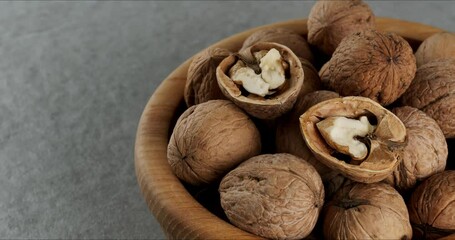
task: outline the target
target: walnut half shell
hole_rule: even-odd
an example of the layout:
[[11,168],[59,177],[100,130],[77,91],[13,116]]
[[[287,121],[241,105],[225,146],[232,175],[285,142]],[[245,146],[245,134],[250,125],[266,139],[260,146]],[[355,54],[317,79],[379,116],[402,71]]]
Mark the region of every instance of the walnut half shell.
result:
[[268,51],[272,49],[277,49],[288,68],[285,73],[286,77],[285,83],[273,94],[269,96],[263,97],[245,92],[243,88],[235,83],[229,76],[229,72],[239,59],[239,56],[232,55],[226,58],[221,62],[216,71],[217,80],[221,90],[226,97],[248,113],[253,116],[262,119],[273,119],[278,117],[291,110],[303,85],[304,78],[304,74],[300,60],[289,48],[283,45],[269,42],[259,42],[239,53],[240,57],[251,62],[257,62],[254,54],[264,50]]
[[[402,149],[405,145],[406,129],[402,122],[392,113],[371,99],[362,97],[345,97],[327,100],[315,105],[302,114],[300,118],[300,128],[307,145],[314,154],[316,158],[327,166],[339,172],[348,178],[355,181],[367,183],[378,182],[390,175],[402,158]],[[375,127],[362,137],[353,135],[351,139],[346,139],[351,143],[345,146],[340,143],[333,144],[321,135],[321,128],[317,125],[327,119],[339,118],[337,117],[344,117],[348,119],[355,120],[365,118]],[[343,152],[347,147],[351,154],[352,148],[363,145],[367,148],[366,152],[366,156],[359,160]],[[358,130],[357,124],[352,130],[350,125],[346,127],[343,131],[350,131]],[[351,132],[346,132],[341,137],[346,138]],[[339,135],[337,129],[335,129],[335,135]],[[334,139],[338,136],[333,136]]]

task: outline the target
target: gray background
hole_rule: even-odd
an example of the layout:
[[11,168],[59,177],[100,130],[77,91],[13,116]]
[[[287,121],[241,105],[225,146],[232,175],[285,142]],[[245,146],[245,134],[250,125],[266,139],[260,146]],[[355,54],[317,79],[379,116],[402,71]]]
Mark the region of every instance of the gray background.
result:
[[[177,66],[196,52],[225,37],[252,27],[290,19],[307,17],[313,2],[292,1],[208,2],[47,2],[0,2],[0,238],[144,238],[159,239],[165,237],[156,221],[149,212],[138,188],[134,171],[133,150],[136,127],[143,107],[160,82]],[[377,15],[404,19],[428,24],[455,32],[455,3],[448,1],[373,1],[370,5]]]

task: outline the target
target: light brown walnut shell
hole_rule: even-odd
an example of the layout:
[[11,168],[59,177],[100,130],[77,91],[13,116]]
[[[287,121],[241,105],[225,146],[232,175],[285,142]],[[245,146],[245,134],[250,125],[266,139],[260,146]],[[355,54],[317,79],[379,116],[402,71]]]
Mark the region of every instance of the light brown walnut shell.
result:
[[425,180],[421,185],[419,185],[412,195],[408,205],[410,218],[416,239],[435,239],[446,236],[451,234],[455,234],[455,171],[451,170],[438,173]]
[[257,31],[250,35],[243,43],[241,50],[245,49],[259,42],[272,42],[284,45],[291,49],[297,56],[312,62],[314,61],[313,55],[307,42],[304,37],[301,36],[293,31],[289,29],[283,28],[266,28]]
[[208,184],[220,179],[229,171],[245,160],[259,154],[261,150],[261,142],[259,132],[247,114],[246,114],[231,102],[226,100],[212,100],[188,108],[179,118],[169,141],[167,155],[169,163],[175,175],[182,180],[193,185],[199,185]]
[[288,73],[289,77],[286,81],[284,87],[269,97],[265,98],[258,96],[245,96],[242,92],[242,88],[236,85],[232,79],[228,75],[229,70],[236,62],[238,57],[232,55],[226,58],[221,62],[216,71],[218,83],[223,94],[241,108],[251,115],[260,119],[273,119],[278,117],[291,110],[303,85],[304,79],[304,74],[300,60],[289,48],[281,44],[266,42],[259,42],[254,45],[244,50],[239,53],[243,58],[251,60],[254,59],[253,53],[263,50],[269,50],[273,48],[277,49],[284,60],[289,66]]
[[416,69],[415,58],[411,47],[403,38],[393,33],[383,33],[373,30],[369,30],[356,33],[344,38],[328,63],[325,64],[320,71],[321,80],[328,88],[337,92],[343,96],[362,96],[370,98],[384,106],[393,102],[403,94],[409,86],[415,75]]
[[208,48],[199,53],[193,58],[188,70],[187,79],[184,90],[184,98],[188,107],[211,100],[218,99],[226,99],[219,88],[216,78],[216,68],[222,60],[231,54],[231,52],[225,49],[219,48]]
[[455,58],[455,34],[447,32],[440,32],[442,33],[437,33],[424,40],[417,50],[415,54],[416,59],[417,67],[419,67],[425,64],[438,59],[449,58]]
[[[334,170],[339,172],[348,178],[355,181],[369,183],[381,181],[391,174],[401,160],[402,150],[405,145],[406,129],[402,122],[392,113],[371,99],[362,97],[344,97],[342,98],[335,98],[318,103],[306,111],[300,118],[300,128],[306,144],[313,153],[316,158],[324,164]],[[341,155],[337,150],[332,148],[321,136],[316,124],[329,117],[339,117],[341,116],[353,119],[357,119],[363,116],[367,116],[376,127],[373,132],[367,135],[363,141],[367,142],[368,154],[361,162],[355,161],[352,159],[345,159],[350,156]]]
[[343,187],[326,206],[324,212],[324,237],[327,239],[411,239],[412,235],[412,230],[405,202],[399,193],[392,186],[382,183],[365,184],[363,183],[353,183]]
[[404,107],[395,108],[391,111],[402,121],[406,128],[407,134],[407,144],[403,150],[403,159],[390,176],[385,179],[387,183],[391,184],[400,190],[407,190],[411,189],[416,185],[417,181],[421,181],[436,173],[444,171],[446,164],[448,153],[447,143],[442,131],[434,120],[421,111],[415,108],[406,106]]
[[275,143],[277,152],[290,153],[306,160],[315,167],[324,182],[332,177],[333,173],[333,170],[317,160],[311,151],[306,145],[300,130],[300,126],[299,117],[312,106],[320,102],[331,99],[340,97],[337,93],[330,91],[322,90],[306,94],[304,97],[298,99],[292,111],[281,118],[277,124],[276,139]]
[[219,189],[221,196],[221,204],[231,223],[244,230],[266,238],[275,239],[300,239],[309,235],[316,223],[321,209],[323,205],[324,193],[322,182],[320,177],[312,165],[294,155],[284,154],[267,154],[254,157],[244,162],[235,169],[227,174],[221,181]]
[[308,19],[308,41],[313,45],[315,45],[327,54],[331,55],[335,50],[343,38],[355,32],[375,28],[375,17],[369,6],[361,0],[333,1],[325,1],[321,0],[316,2],[310,12]]
[[455,59],[441,59],[433,61],[422,66],[417,71],[416,76],[409,88],[402,96],[402,104],[418,108],[437,121],[446,138],[455,138]]

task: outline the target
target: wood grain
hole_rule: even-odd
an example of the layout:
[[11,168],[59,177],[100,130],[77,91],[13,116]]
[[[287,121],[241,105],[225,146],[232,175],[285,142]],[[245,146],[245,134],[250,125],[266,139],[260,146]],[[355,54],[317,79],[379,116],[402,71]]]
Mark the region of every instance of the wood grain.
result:
[[[149,208],[160,224],[167,237],[171,239],[259,239],[258,237],[237,228],[212,214],[201,205],[189,194],[181,183],[173,174],[167,162],[167,151],[168,138],[172,127],[171,123],[182,101],[187,72],[191,59],[188,59],[170,74],[155,91],[145,107],[138,126],[135,147],[135,166],[137,178],[143,195]],[[421,24],[394,19],[384,18],[377,18],[377,26],[379,30],[394,32],[406,38],[413,45],[417,45],[429,36],[442,30]],[[220,47],[235,51],[240,48],[245,38],[258,29],[268,27],[285,27],[303,35],[307,34],[306,19],[298,19],[259,27],[234,35],[212,45],[214,47]]]

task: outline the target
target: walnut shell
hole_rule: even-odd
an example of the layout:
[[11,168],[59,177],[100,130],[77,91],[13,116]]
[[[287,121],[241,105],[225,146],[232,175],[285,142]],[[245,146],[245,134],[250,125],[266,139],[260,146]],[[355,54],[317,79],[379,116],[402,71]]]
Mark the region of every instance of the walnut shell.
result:
[[455,171],[451,170],[436,174],[427,179],[420,185],[417,188],[412,195],[408,206],[410,219],[413,227],[415,237],[427,239],[435,239],[455,233]]
[[455,120],[453,117],[455,114],[455,59],[440,59],[426,64],[420,67],[417,71],[415,78],[409,88],[402,96],[402,104],[418,108],[437,121],[446,138],[455,138]]
[[328,63],[320,71],[321,80],[328,88],[333,90],[344,96],[361,96],[368,97],[376,101],[385,106],[393,102],[403,94],[409,86],[415,75],[416,69],[415,58],[411,47],[403,38],[393,33],[381,33],[374,30],[368,30],[363,32],[359,32],[344,38]]
[[392,186],[382,183],[365,184],[363,183],[353,183],[343,187],[325,207],[324,216],[324,235],[326,239],[411,239],[412,235],[412,230],[405,202],[399,193]]
[[375,17],[369,6],[361,0],[351,0],[347,1],[317,1],[311,10],[308,19],[308,42],[315,45],[327,54],[331,55],[335,50],[343,38],[355,32],[375,28]]
[[415,108],[406,106],[404,107],[395,108],[391,111],[402,121],[406,128],[407,134],[407,144],[403,150],[403,159],[398,166],[393,172],[393,174],[386,178],[386,182],[401,190],[407,190],[411,189],[416,185],[417,181],[421,181],[436,173],[444,171],[446,164],[448,153],[447,143],[443,134],[436,121],[428,116],[423,112]]
[[240,109],[231,102],[226,100],[212,100],[188,108],[179,118],[169,141],[167,155],[169,163],[175,175],[182,180],[193,185],[199,185],[208,184],[217,180],[240,163],[245,160],[259,154],[261,150],[261,144],[259,132],[249,117]]
[[440,32],[442,33],[437,33],[424,40],[417,50],[415,54],[417,66],[418,67],[435,60],[445,58],[455,58],[455,34],[447,32]]
[[314,58],[306,39],[293,31],[289,29],[283,28],[264,28],[266,29],[257,30],[247,38],[244,40],[241,50],[245,49],[259,42],[272,42],[280,44],[286,46],[293,51],[295,55],[311,62],[313,62]]
[[219,48],[208,48],[199,53],[193,58],[188,70],[186,84],[184,90],[184,98],[188,107],[211,100],[218,99],[226,99],[219,88],[216,78],[216,68],[222,60],[231,54],[231,52],[225,49]]
[[304,82],[300,91],[298,95],[297,100],[302,98],[309,93],[319,90],[321,90],[323,87],[322,83],[319,76],[318,72],[314,66],[307,60],[302,58],[299,58],[299,59],[301,63],[304,74]]
[[[391,174],[401,160],[402,150],[405,144],[406,129],[402,122],[392,113],[371,99],[362,97],[345,97],[341,98],[336,98],[324,101],[315,105],[302,114],[300,118],[300,126],[305,142],[317,159],[327,166],[339,172],[348,178],[355,181],[369,183],[381,181]],[[342,155],[330,146],[321,136],[316,124],[327,118],[337,116],[338,117],[343,116],[349,118],[356,119],[362,116],[366,116],[374,122],[377,122],[375,130],[364,138],[363,141],[367,142],[368,154],[366,158],[360,163],[351,159],[347,159],[348,156]]]
[[309,93],[304,97],[298,99],[292,111],[281,118],[278,123],[276,134],[276,148],[277,152],[281,152],[293,154],[306,160],[315,167],[324,182],[332,177],[333,170],[317,160],[309,148],[307,147],[300,131],[299,117],[312,106],[318,103],[326,100],[340,97],[337,93],[330,91],[322,90]]
[[219,189],[221,196],[221,204],[229,220],[235,225],[244,230],[266,238],[279,239],[300,239],[309,235],[316,223],[323,204],[324,192],[321,179],[313,166],[304,160],[292,155],[284,154],[267,154],[254,157],[244,162],[235,169],[227,174],[222,180]]
[[230,68],[234,65],[237,60],[237,57],[232,55],[224,59],[219,65],[216,71],[218,83],[223,94],[229,99],[252,116],[262,119],[273,119],[278,117],[289,111],[293,106],[302,87],[304,79],[304,75],[301,63],[297,56],[287,47],[280,44],[265,42],[259,42],[239,53],[246,59],[253,59],[253,53],[263,50],[269,50],[273,48],[277,49],[284,60],[289,66],[289,77],[287,80],[286,86],[270,97],[264,98],[258,96],[254,97],[245,96],[242,92],[241,88],[235,84],[231,78],[227,74]]

